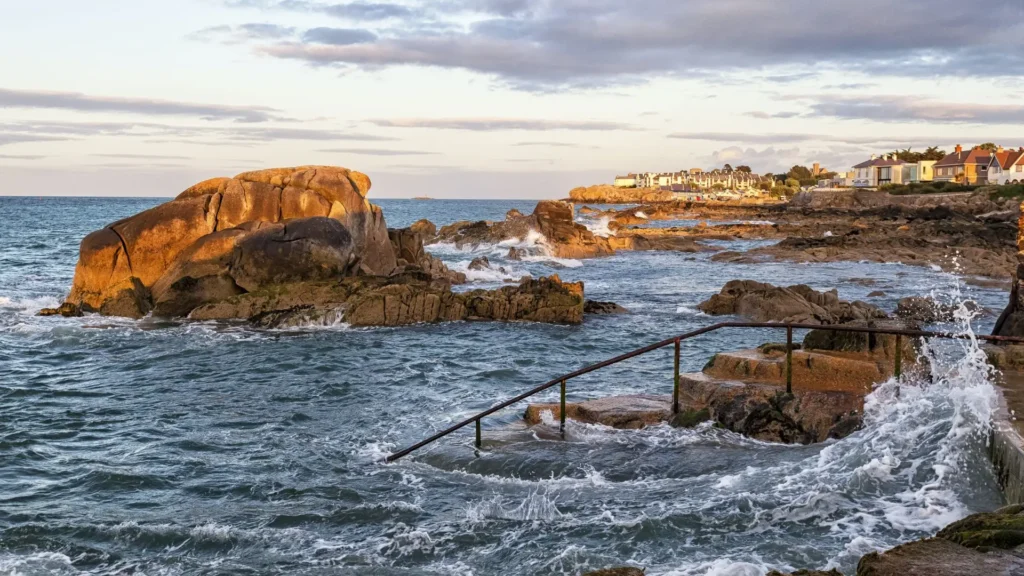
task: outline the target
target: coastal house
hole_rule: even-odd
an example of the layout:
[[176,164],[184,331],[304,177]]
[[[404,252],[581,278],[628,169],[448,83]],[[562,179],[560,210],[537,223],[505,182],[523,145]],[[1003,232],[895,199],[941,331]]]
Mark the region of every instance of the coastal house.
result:
[[934,181],[955,182],[965,184],[983,184],[988,182],[988,167],[991,161],[991,153],[978,147],[965,151],[962,146],[958,144],[953,152],[937,162],[934,167],[935,172]]
[[637,187],[637,174],[630,174],[626,176],[616,176],[614,180],[614,186],[621,188],[633,188]]
[[747,191],[748,190],[759,191],[761,182],[770,182],[768,178],[753,173],[715,169],[708,172],[698,168],[693,168],[674,172],[648,172],[636,174],[631,174],[627,177],[618,176],[615,181],[617,187],[621,181],[624,185],[629,182],[628,178],[635,178],[635,187],[677,192],[682,189],[687,192],[713,189]]
[[990,162],[988,168],[988,183],[1002,185],[1024,183],[1024,146],[1016,150],[1005,150],[1001,148],[997,149],[990,157]]
[[876,187],[888,184],[903,184],[903,172],[904,161],[896,159],[894,155],[884,155],[880,157],[873,155],[870,159],[852,167],[855,173],[853,181],[853,187]]
[[898,159],[893,153],[879,157],[873,155],[870,159],[853,167],[852,178],[849,179],[849,185],[853,187],[876,187],[891,184],[906,184],[932,181],[935,176],[935,169],[936,161],[908,162]]

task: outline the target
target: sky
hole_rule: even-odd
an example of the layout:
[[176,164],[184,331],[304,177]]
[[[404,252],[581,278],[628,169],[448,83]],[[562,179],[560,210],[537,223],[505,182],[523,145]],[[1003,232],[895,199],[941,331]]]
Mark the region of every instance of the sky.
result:
[[0,11],[0,195],[172,196],[199,180],[263,168],[312,164],[339,165],[366,173],[374,182],[370,197],[563,198],[571,187],[610,182],[617,173],[747,165],[764,174],[816,162],[840,172],[876,153],[906,148],[967,146],[990,141],[1009,147],[1024,146],[1024,0],[993,0],[981,3],[947,0],[861,1],[805,0],[394,0],[389,2],[312,0],[41,0],[25,3],[7,0]]

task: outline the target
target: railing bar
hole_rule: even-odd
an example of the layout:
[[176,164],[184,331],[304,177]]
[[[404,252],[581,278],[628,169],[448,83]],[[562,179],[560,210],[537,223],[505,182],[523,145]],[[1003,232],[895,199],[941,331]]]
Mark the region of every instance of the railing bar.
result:
[[558,377],[448,428],[422,441],[386,458],[386,462],[393,462],[480,419],[546,390],[565,380],[577,377],[667,346],[681,340],[688,339],[725,328],[744,328],[797,329],[883,334],[930,338],[961,339],[975,338],[987,341],[1024,343],[1024,338],[990,335],[967,335],[925,331],[831,325],[768,323],[736,322],[724,322],[702,328],[646,346]]

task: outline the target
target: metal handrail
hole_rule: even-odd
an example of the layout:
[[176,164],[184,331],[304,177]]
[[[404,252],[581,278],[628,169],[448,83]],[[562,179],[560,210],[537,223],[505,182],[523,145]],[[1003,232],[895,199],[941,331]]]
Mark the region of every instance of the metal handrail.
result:
[[392,463],[417,450],[467,426],[475,423],[477,449],[481,446],[481,422],[483,418],[557,385],[561,385],[560,402],[560,430],[564,433],[566,415],[565,404],[566,381],[671,345],[675,345],[675,373],[673,395],[673,413],[678,413],[680,376],[679,371],[679,358],[681,341],[726,328],[785,328],[787,332],[787,354],[786,367],[787,393],[792,393],[792,375],[793,329],[800,329],[893,335],[897,336],[894,375],[900,377],[902,354],[901,336],[952,339],[976,339],[994,342],[1024,343],[1024,338],[989,335],[957,334],[953,333],[840,325],[824,325],[791,323],[722,322],[675,336],[557,377],[543,384],[483,411],[398,452],[386,457],[385,462]]

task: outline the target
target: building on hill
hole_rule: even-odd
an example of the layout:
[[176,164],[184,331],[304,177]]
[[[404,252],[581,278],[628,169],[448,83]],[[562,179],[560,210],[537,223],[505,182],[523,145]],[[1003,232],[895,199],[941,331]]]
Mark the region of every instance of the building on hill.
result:
[[688,191],[708,190],[715,188],[725,190],[759,190],[762,182],[770,182],[770,179],[753,173],[722,170],[716,169],[708,172],[695,168],[676,172],[648,172],[635,175],[637,187],[664,190],[671,190],[680,185]]
[[637,187],[637,174],[630,174],[626,176],[616,176],[614,180],[614,186],[621,188],[633,188]]
[[999,147],[990,157],[990,161],[987,172],[988,183],[1002,185],[1024,183],[1024,146],[1016,150],[1005,150]]
[[965,184],[983,184],[988,182],[988,167],[991,161],[991,153],[978,147],[965,151],[959,143],[953,152],[937,162],[935,167],[935,181],[954,182]]

